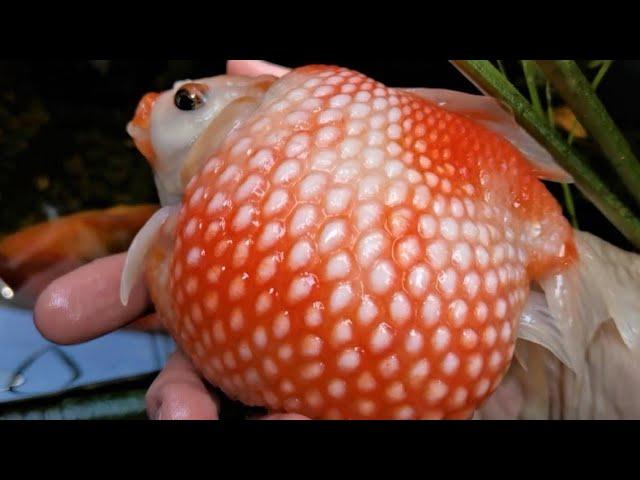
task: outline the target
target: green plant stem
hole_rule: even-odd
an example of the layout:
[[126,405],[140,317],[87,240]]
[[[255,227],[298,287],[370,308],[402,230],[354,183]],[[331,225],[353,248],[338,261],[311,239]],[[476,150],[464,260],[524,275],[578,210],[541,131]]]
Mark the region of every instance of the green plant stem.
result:
[[505,78],[509,78],[507,76],[506,70],[504,66],[504,64],[502,60],[497,60],[497,63],[499,68],[501,72],[504,76]]
[[562,187],[564,200],[567,211],[571,220],[572,226],[577,229],[579,229],[579,224],[575,207],[573,196],[571,192],[570,184],[562,183]]
[[523,70],[532,105],[534,109],[540,116],[544,116],[542,105],[539,97],[537,87],[535,81],[535,65],[533,61],[529,60],[522,60]]
[[553,126],[555,123],[553,112],[552,100],[551,87],[548,81],[545,84],[545,96],[547,107],[547,118],[550,125]]
[[[565,203],[574,227],[579,228],[572,195],[571,196],[570,185],[564,184],[562,185]],[[601,64],[595,77],[592,82],[592,87],[595,92],[606,74],[612,63],[610,59]],[[578,123],[575,117],[567,140],[570,145],[572,145],[575,137],[575,130]],[[550,84],[547,80],[547,90],[550,95]],[[550,102],[550,97],[548,97],[546,101]]]
[[[579,224],[570,185],[568,184],[562,183],[562,187],[564,202],[573,227],[579,230]],[[546,80],[545,85],[545,96],[547,108],[547,119],[551,128],[555,128],[555,122],[553,112],[551,89],[550,83]]]
[[[591,84],[594,91],[595,92],[612,64],[612,60],[608,60],[601,64],[599,69]],[[568,137],[568,142],[570,145],[574,142],[575,129],[577,126],[577,119],[574,119],[570,133]]]
[[549,61],[545,60],[537,62],[540,68],[574,113],[581,124],[593,137],[600,146],[604,154],[636,202],[640,205],[640,163],[633,153],[628,143],[608,113],[592,87],[575,62],[570,60]]
[[606,60],[600,67],[592,83],[592,86],[595,92],[597,89],[604,77],[607,72],[611,66],[613,62],[612,60]]
[[494,97],[510,108],[519,124],[524,128],[551,153],[559,164],[572,175],[579,189],[636,247],[640,248],[640,219],[618,198],[589,166],[564,140],[555,130],[549,126],[545,118],[539,115],[522,95],[488,60],[454,60],[454,65],[485,93]]

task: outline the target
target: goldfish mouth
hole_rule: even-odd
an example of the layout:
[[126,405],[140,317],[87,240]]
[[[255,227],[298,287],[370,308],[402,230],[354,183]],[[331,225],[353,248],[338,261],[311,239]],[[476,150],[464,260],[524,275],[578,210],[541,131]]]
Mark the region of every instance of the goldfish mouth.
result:
[[151,113],[155,102],[160,94],[153,92],[145,95],[140,101],[138,105],[133,119],[128,124],[126,129],[128,134],[131,136],[137,148],[146,159],[153,166],[156,157],[151,140],[150,129]]
[[152,146],[150,134],[148,129],[145,129],[138,126],[133,122],[128,122],[126,130],[127,132],[133,140],[136,147],[152,166],[155,162],[156,156]]

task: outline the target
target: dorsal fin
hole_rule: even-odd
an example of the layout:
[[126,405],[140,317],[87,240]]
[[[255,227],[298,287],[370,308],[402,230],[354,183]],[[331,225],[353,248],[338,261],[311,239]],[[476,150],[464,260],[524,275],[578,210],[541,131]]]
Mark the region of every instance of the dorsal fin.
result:
[[430,89],[418,88],[405,90],[420,96],[446,110],[460,114],[502,136],[516,147],[531,164],[539,178],[564,183],[572,183],[573,179],[570,174],[560,167],[550,154],[529,134],[516,122],[512,114],[505,109],[497,100],[489,96],[469,94],[445,89]]

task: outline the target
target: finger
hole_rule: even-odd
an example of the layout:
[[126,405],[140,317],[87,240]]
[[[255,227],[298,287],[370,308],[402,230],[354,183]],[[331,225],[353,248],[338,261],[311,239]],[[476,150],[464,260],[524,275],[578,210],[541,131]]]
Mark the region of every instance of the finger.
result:
[[148,390],[146,397],[147,411],[149,418],[157,420],[218,420],[219,403],[207,389],[203,381],[187,357],[181,351],[176,351],[169,359],[161,372]]
[[149,297],[142,280],[137,283],[133,290],[127,307],[121,304],[119,292],[120,279],[126,256],[124,253],[96,260],[73,271],[55,280],[41,293],[36,302],[34,313],[35,325],[44,337],[56,343],[65,344],[82,342],[110,332],[140,316],[149,305]]
[[291,70],[289,68],[259,60],[229,60],[227,63],[227,73],[231,75],[260,76],[258,75],[272,75],[280,78]]
[[161,332],[167,331],[158,314],[154,313],[145,316],[136,320],[126,327],[138,331]]
[[310,418],[297,414],[286,414],[281,413],[277,414],[273,414],[267,415],[259,419],[262,420],[310,420]]
[[[30,309],[33,308],[38,297],[52,281],[70,272],[84,264],[78,259],[65,259],[51,264],[39,271],[34,272],[30,271],[24,272],[28,275],[26,279],[18,285],[14,284],[8,279],[6,280],[13,286],[18,287],[12,300],[17,305]],[[0,278],[5,276],[0,272]]]

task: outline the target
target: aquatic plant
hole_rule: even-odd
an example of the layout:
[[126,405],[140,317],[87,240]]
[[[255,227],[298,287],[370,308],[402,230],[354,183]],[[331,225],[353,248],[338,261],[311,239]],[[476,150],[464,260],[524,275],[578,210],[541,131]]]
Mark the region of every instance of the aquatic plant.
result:
[[[527,100],[524,96],[500,69],[488,60],[454,60],[453,64],[483,91],[499,100],[512,111],[518,123],[537,139],[554,157],[559,164],[573,176],[576,186],[636,248],[640,248],[640,220],[635,207],[623,198],[617,190],[612,187],[572,145],[574,136],[570,131],[568,139],[563,138],[543,112],[534,77],[534,64],[523,60],[524,73],[531,100]],[[640,165],[629,144],[594,91],[609,67],[600,69],[593,83],[589,83],[575,61],[571,60],[535,61],[539,69],[572,110],[577,120],[596,141],[611,168],[609,173],[615,173],[632,197],[640,202]],[[572,199],[565,188],[565,201],[575,223],[575,212]]]

